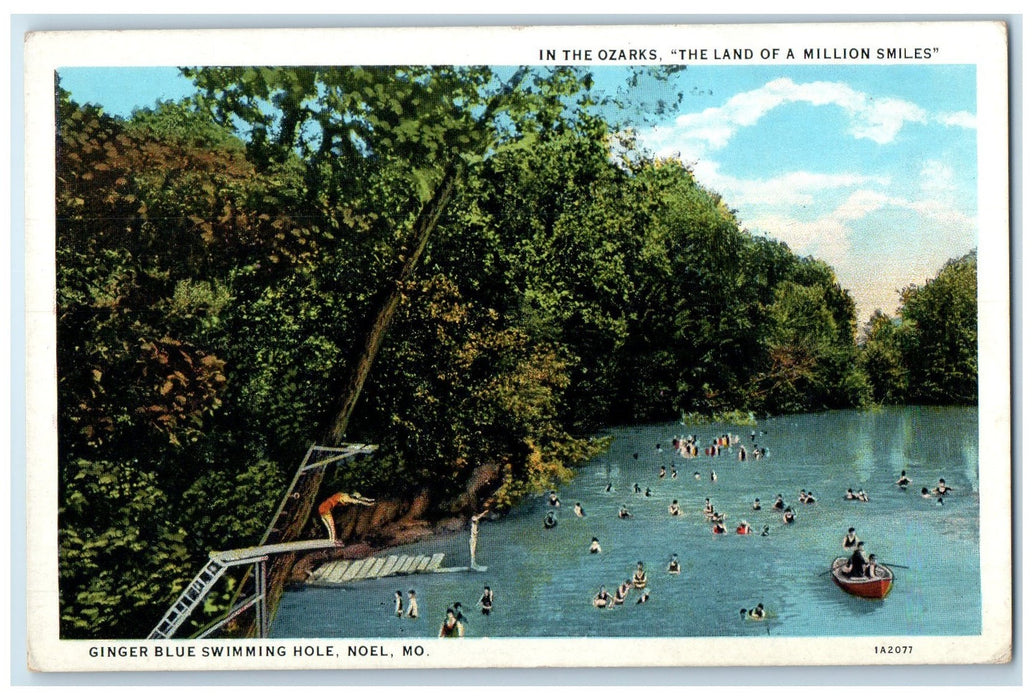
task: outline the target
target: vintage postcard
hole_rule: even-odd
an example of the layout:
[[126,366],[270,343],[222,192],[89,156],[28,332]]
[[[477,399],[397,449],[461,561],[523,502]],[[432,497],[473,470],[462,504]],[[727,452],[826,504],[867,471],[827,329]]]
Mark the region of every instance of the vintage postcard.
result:
[[39,33],[26,38],[28,443],[28,667],[35,671],[92,671],[948,664],[1003,664],[1012,658],[1012,619],[1007,29],[998,22]]

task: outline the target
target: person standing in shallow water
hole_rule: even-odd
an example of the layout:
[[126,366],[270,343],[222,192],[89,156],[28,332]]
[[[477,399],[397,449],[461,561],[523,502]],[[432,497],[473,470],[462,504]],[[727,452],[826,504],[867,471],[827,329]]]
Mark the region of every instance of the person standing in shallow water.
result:
[[492,612],[494,599],[493,591],[488,585],[484,585],[484,591],[479,602],[482,615],[487,616]]
[[456,618],[454,609],[450,608],[446,610],[446,617],[439,632],[439,638],[459,638],[464,636],[464,631],[462,623]]
[[408,608],[406,612],[406,617],[414,619],[419,617],[419,611],[416,591],[411,588],[408,592]]

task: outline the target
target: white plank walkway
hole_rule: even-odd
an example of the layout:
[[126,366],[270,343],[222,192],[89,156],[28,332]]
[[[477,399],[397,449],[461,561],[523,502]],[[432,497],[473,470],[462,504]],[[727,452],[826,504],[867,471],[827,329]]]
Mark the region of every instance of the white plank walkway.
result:
[[324,564],[311,574],[308,580],[308,585],[328,587],[340,586],[350,582],[389,576],[437,572],[446,570],[441,568],[445,553],[436,553],[432,555],[391,555],[387,557],[371,557],[359,560],[337,560]]

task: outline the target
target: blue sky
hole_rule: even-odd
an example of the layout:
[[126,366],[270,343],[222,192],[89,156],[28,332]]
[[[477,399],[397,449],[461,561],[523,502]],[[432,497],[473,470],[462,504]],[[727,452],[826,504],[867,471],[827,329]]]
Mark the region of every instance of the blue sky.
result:
[[[909,65],[905,66],[718,66],[690,66],[659,92],[647,94],[655,85],[645,82],[640,97],[669,97],[679,91],[684,95],[677,110],[638,123],[639,143],[658,156],[676,156],[692,168],[703,185],[720,194],[752,233],[784,240],[800,255],[813,255],[829,262],[857,303],[860,325],[878,308],[892,314],[897,308],[899,288],[931,278],[943,263],[976,247],[976,91],[974,66]],[[62,85],[77,101],[101,104],[108,113],[127,115],[135,108],[153,106],[158,99],[176,99],[189,93],[191,85],[173,68],[77,68],[60,70]],[[597,84],[605,89],[621,79],[622,70],[599,68]]]

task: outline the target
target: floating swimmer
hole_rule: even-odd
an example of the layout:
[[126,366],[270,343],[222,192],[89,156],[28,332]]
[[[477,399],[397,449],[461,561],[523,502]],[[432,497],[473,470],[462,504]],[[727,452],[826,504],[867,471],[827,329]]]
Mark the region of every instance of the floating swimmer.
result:
[[677,516],[681,515],[680,507],[676,499],[672,501],[668,509],[671,516]]
[[748,619],[757,620],[764,619],[767,614],[762,603],[758,603],[756,607],[748,610],[744,608],[740,609],[740,615],[741,619]]
[[791,508],[786,508],[783,514],[783,522],[788,525],[795,522],[795,515]]
[[773,510],[781,511],[785,509],[785,504],[782,495],[778,494],[774,503],[772,507]]
[[670,574],[681,574],[681,569],[680,563],[678,560],[677,554],[672,554],[670,560],[668,564],[667,572]]
[[577,517],[584,517],[585,513],[580,503],[578,501],[574,506],[574,512]]
[[869,502],[869,498],[864,490],[859,490],[856,495],[856,499],[860,501],[865,503]]
[[550,491],[548,498],[549,505],[553,507],[560,507],[560,501],[555,491]]
[[712,516],[714,512],[714,508],[710,501],[710,499],[706,498],[703,510],[703,514],[708,517]]
[[604,585],[596,595],[593,600],[593,605],[598,608],[604,608],[610,605],[612,597],[606,590]]
[[911,483],[911,479],[906,476],[906,470],[902,470],[900,478],[894,483],[902,489],[906,489],[909,484]]
[[627,509],[626,505],[622,505],[618,511],[618,518],[623,519],[627,519],[633,517],[629,510]]
[[856,500],[857,496],[854,492],[852,488],[848,488],[844,496],[844,500]]
[[594,536],[591,541],[589,552],[592,554],[597,554],[601,552],[601,546],[598,539]]
[[549,511],[545,517],[543,523],[544,529],[550,529],[555,528],[558,522],[553,511]]
[[938,484],[934,489],[936,493],[942,496],[947,494],[953,491],[952,487],[947,486],[944,479],[942,478],[938,480]]
[[808,491],[805,498],[804,503],[807,504],[816,504],[816,498],[814,497],[812,492]]
[[761,503],[759,498],[755,498],[754,503],[753,501],[752,509],[756,511],[761,509],[762,508]]

